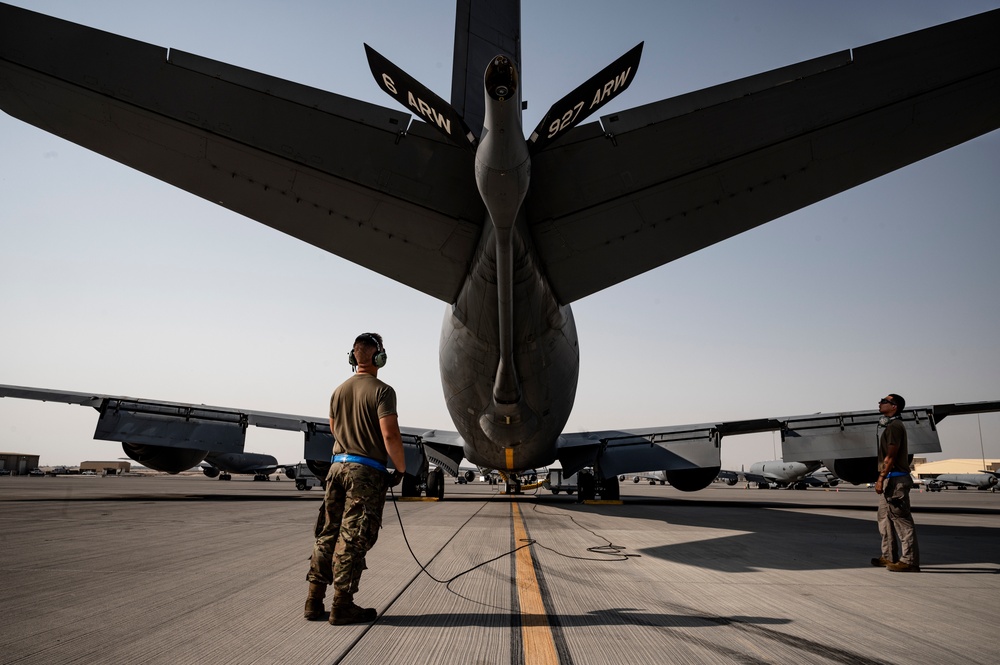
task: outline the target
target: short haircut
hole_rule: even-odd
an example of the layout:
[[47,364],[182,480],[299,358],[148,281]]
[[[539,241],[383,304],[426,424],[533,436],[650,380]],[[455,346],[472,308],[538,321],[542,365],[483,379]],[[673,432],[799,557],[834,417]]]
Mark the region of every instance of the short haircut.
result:
[[356,337],[354,344],[356,346],[360,345],[363,349],[369,349],[374,352],[381,348],[384,349],[383,341],[380,335],[376,333],[363,333]]
[[906,400],[901,396],[897,394],[892,393],[889,395],[897,407],[897,412],[901,412],[905,408]]

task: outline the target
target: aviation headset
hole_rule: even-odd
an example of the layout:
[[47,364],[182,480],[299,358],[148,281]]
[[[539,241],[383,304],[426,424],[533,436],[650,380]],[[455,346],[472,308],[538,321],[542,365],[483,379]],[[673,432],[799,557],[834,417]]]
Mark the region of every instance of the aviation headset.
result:
[[[372,358],[372,363],[375,367],[380,368],[384,367],[387,362],[387,355],[378,338],[372,333],[363,333],[357,338],[366,338],[376,345],[376,351]],[[356,358],[352,347],[348,354],[348,361],[352,368],[357,368],[358,362]]]
[[888,395],[894,400],[891,402],[897,409],[896,414],[890,417],[888,416],[881,416],[878,423],[878,427],[883,428],[887,427],[892,420],[902,419],[902,412],[905,407],[905,399],[896,394],[892,394]]

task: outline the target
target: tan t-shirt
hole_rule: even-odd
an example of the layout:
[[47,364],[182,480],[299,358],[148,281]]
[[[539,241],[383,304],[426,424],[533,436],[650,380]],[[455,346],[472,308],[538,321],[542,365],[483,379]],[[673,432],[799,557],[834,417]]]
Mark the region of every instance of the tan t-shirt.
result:
[[334,422],[334,454],[344,453],[362,455],[386,464],[388,458],[379,422],[380,418],[396,414],[396,395],[393,388],[370,374],[358,373],[336,388],[331,397],[330,406],[330,416]]

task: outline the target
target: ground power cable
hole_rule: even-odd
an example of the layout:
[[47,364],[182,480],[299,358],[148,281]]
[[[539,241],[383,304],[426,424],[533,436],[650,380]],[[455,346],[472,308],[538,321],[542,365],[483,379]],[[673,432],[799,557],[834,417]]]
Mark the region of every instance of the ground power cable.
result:
[[[448,592],[467,601],[475,604],[502,611],[506,611],[510,608],[501,607],[469,597],[451,588],[452,582],[466,574],[493,562],[513,554],[536,543],[534,539],[529,538],[521,540],[522,544],[517,547],[490,559],[481,562],[445,580],[439,579],[429,572],[424,564],[419,561],[408,541],[392,488],[390,488],[390,494],[394,499],[393,503],[405,543],[412,557],[423,573],[436,583],[443,584]],[[477,516],[499,493],[494,492],[459,528],[427,563],[428,566],[473,518]],[[404,588],[408,588],[420,573],[416,574]],[[402,590],[396,597],[402,594]]]
[[[364,638],[369,630],[378,624],[383,615],[390,609],[418,578],[422,572],[437,583],[450,584],[453,580],[486,564],[501,558],[530,545],[531,541],[509,552],[479,564],[447,580],[439,580],[426,570],[426,566],[418,560],[408,541],[397,504],[397,499],[390,485],[389,491],[405,543],[412,557],[420,569],[390,600],[383,611],[378,614],[375,621],[366,625],[356,638],[349,643],[341,655],[331,665],[339,665]],[[490,502],[497,495],[493,494],[471,515],[462,524],[441,546],[430,558],[427,565],[431,564],[458,535]],[[445,587],[452,593],[460,596],[449,587]]]
[[[627,554],[622,551],[628,548],[624,546],[615,545],[612,541],[579,523],[573,516],[568,517],[576,526],[602,540],[606,541],[606,545],[592,546],[586,551],[606,557],[617,557],[611,559],[573,556],[543,545],[533,538],[522,539],[522,545],[479,563],[446,579],[439,579],[427,570],[427,566],[443,551],[465,526],[483,510],[498,494],[491,495],[455,532],[430,559],[426,565],[419,561],[408,540],[394,493],[390,486],[390,495],[393,499],[393,505],[405,544],[413,559],[423,573],[436,583],[448,585],[457,579],[481,567],[513,554],[534,544],[541,548],[568,559],[592,561],[625,561],[631,558],[640,558],[640,554]],[[543,515],[553,516],[552,514],[539,511],[536,504],[532,510]],[[407,586],[415,580],[415,576]]]
[[[628,554],[623,552],[627,547],[613,544],[612,541],[578,522],[574,516],[568,515],[569,519],[579,528],[606,542],[608,544],[588,547],[586,551],[606,557],[617,557],[615,558],[598,558],[577,556],[563,553],[535,541],[537,546],[564,558],[575,560],[606,562],[622,562],[634,558],[641,558],[641,554]],[[538,510],[539,506],[535,505],[532,510],[538,514],[553,517],[560,516]]]
[[[637,554],[623,554],[624,546],[613,545],[612,541],[579,523],[574,517],[570,516],[570,520],[578,527],[605,541],[608,544],[587,548],[587,551],[607,557],[611,556],[616,558],[603,558],[581,557],[566,554],[540,544],[535,538],[522,539],[523,544],[497,556],[479,563],[445,580],[439,579],[429,572],[426,566],[431,564],[458,535],[498,494],[494,493],[471,515],[462,524],[442,545],[431,557],[426,564],[420,562],[409,543],[398,507],[397,499],[391,486],[389,490],[405,544],[413,559],[420,569],[397,593],[373,622],[365,627],[362,631],[346,648],[342,655],[334,661],[333,665],[339,665],[361,641],[367,633],[409,588],[422,573],[438,584],[445,584],[449,592],[475,603],[489,606],[493,606],[464,596],[450,588],[450,584],[457,579],[481,567],[515,553],[520,550],[535,544],[544,549],[564,558],[579,560],[605,562],[621,562],[642,556]],[[556,515],[539,511],[536,504],[532,511],[550,517]]]
[[[392,488],[390,488],[390,494],[393,498],[393,504],[405,543],[413,559],[420,568],[420,570],[436,583],[447,585],[458,578],[483,566],[515,553],[535,543],[534,539],[527,539],[519,546],[490,559],[481,562],[445,580],[439,579],[429,572],[424,564],[419,561],[408,541]],[[498,494],[494,494],[485,501],[455,532],[441,547],[428,562],[428,566],[472,519],[478,515],[492,500]]]

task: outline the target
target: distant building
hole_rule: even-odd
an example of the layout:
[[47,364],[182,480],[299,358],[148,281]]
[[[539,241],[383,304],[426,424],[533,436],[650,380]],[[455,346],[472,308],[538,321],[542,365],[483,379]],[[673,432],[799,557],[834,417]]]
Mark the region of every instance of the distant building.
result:
[[39,455],[35,455],[16,453],[0,452],[0,470],[6,471],[13,475],[25,475],[30,471],[38,467],[39,461]]
[[973,459],[950,459],[914,464],[913,472],[918,478],[927,477],[934,477],[940,474],[968,474],[983,471],[1000,471],[1000,459],[986,459],[984,464],[983,458]]
[[85,461],[80,464],[80,472],[91,471],[101,475],[118,475],[129,472],[131,467],[130,463],[126,461]]

